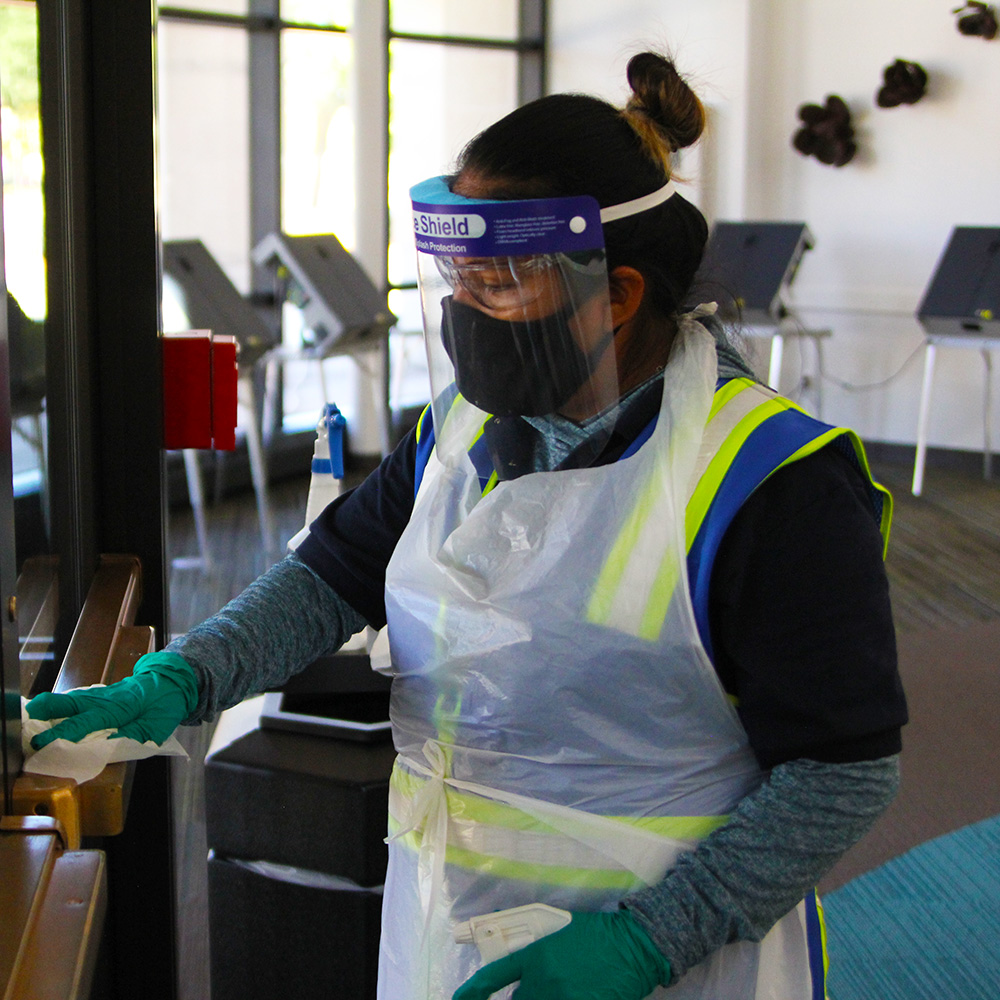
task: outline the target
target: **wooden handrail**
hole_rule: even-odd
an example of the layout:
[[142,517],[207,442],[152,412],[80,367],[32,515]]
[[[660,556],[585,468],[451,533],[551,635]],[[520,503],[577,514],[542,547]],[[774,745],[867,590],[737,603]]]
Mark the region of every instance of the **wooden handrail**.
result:
[[99,564],[52,690],[59,692],[103,682],[110,671],[113,652],[121,628],[132,625],[141,599],[141,571],[139,558],[129,555],[102,555]]
[[102,851],[65,851],[58,823],[48,818],[8,816],[0,819],[0,864],[5,876],[0,882],[0,909],[4,918],[0,923],[0,995],[9,1000],[85,1000],[89,997],[107,903],[106,857]]
[[[113,683],[131,674],[137,659],[154,648],[153,628],[133,624],[141,596],[141,576],[139,560],[132,556],[104,555],[101,560],[53,688],[62,691],[98,683]],[[13,812],[23,816],[48,816],[57,819],[64,829],[70,849],[78,849],[84,837],[116,836],[124,828],[134,763],[109,764],[96,778],[79,785],[73,780],[21,773],[14,781],[12,794]]]
[[[87,1000],[90,990],[107,907],[106,855],[100,850],[78,850],[82,837],[110,836],[123,830],[134,764],[110,764],[97,777],[80,785],[72,780],[22,774],[13,782],[12,799],[15,815],[0,817],[0,979],[0,996],[8,1000]],[[97,683],[113,683],[131,674],[138,657],[154,648],[153,629],[133,624],[141,598],[141,569],[136,556],[104,555],[100,562],[52,690],[60,692]],[[23,653],[40,654],[50,651],[58,605],[57,569],[53,561],[35,560],[22,571],[18,594]],[[33,670],[21,686],[28,695],[38,675],[39,654]]]
[[20,822],[12,823],[12,819],[21,821],[21,817],[1,817],[0,822],[0,865],[5,875],[0,881],[0,912],[4,913],[0,925],[0,985],[3,989],[3,996],[8,996],[8,989],[22,962],[28,932],[37,915],[59,846],[56,825],[52,823],[48,832],[30,833],[31,827]]

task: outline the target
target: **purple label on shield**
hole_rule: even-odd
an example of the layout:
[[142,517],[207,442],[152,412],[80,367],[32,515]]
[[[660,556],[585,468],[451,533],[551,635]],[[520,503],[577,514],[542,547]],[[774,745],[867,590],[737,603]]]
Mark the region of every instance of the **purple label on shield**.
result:
[[587,196],[567,198],[485,202],[481,201],[464,204],[435,204],[413,201],[413,216],[416,245],[419,251],[439,255],[479,257],[510,256],[603,249],[604,243],[597,200]]

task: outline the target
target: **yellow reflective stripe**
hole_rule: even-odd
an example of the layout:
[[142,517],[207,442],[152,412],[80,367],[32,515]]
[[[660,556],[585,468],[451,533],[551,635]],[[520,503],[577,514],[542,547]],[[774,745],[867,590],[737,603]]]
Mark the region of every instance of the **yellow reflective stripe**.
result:
[[[453,698],[457,702],[450,711],[447,707],[446,691],[442,690],[437,697],[432,713],[432,724],[437,734],[437,742],[441,745],[450,769],[452,746],[455,742],[456,722],[459,712],[461,693],[453,694]],[[445,657],[444,647],[445,638],[448,634],[447,621],[447,606],[444,600],[440,600],[434,630],[438,661],[441,662]],[[394,768],[393,774],[400,769]]]
[[736,455],[754,430],[771,417],[787,409],[784,401],[777,398],[769,398],[755,406],[739,420],[733,429],[724,439],[699,480],[687,507],[685,523],[687,548],[690,549],[717,492]]
[[[445,851],[445,860],[447,864],[477,872],[487,872],[494,877],[570,888],[626,892],[642,885],[641,880],[629,870],[591,869],[524,861],[483,854],[449,844]],[[392,843],[401,844],[414,851],[419,851],[422,840],[420,831],[411,831],[395,839]],[[393,827],[399,825],[390,820],[390,836],[394,832]]]
[[660,816],[635,818],[631,817],[615,816],[611,818],[635,828],[644,830],[660,836],[683,840],[702,840],[729,819],[728,814],[716,816],[674,816],[664,817]]
[[[452,402],[444,421],[445,428],[450,428],[451,422],[460,420],[462,413],[460,408],[462,404],[468,405],[464,397],[458,394]],[[470,452],[475,446],[483,435],[485,430],[485,424],[491,419],[488,414],[480,424],[472,430],[465,448],[466,452]],[[498,477],[495,470],[487,482],[482,495],[484,495],[493,489],[498,484]],[[438,433],[438,442],[444,439],[448,432],[443,429]],[[468,433],[464,427],[461,432]]]
[[[659,635],[681,575],[681,568],[674,554],[666,554],[651,581],[644,573],[641,580],[628,580],[635,587],[624,585],[632,559],[640,549],[643,530],[650,523],[659,493],[660,473],[658,468],[652,473],[628,517],[598,575],[587,609],[588,619],[598,624],[608,624],[612,622],[646,640],[653,642]],[[706,430],[706,440],[720,439],[715,447],[703,448],[703,454],[710,457],[706,473],[698,477],[698,485],[686,511],[687,549],[691,546],[716,490],[735,452],[758,424],[783,407],[772,391],[762,389],[750,379],[733,379],[715,393]],[[743,393],[749,393],[733,412],[732,406],[723,416],[725,426],[714,419]],[[647,594],[642,610],[634,610],[634,593]],[[622,607],[623,589],[629,589],[629,613]],[[730,432],[728,423],[745,410],[744,416],[736,421],[736,432]],[[767,408],[756,419],[751,416],[763,407]],[[737,442],[726,447],[735,435]]]
[[431,407],[429,403],[422,411],[417,421],[415,433],[416,441],[420,442],[423,434],[425,418],[431,411]]
[[[538,829],[544,826],[538,820],[521,811],[492,800],[459,792],[446,786],[445,790],[449,815],[478,823],[514,830]],[[397,766],[392,770],[390,782],[394,789],[404,799],[412,799],[427,780],[404,770]]]
[[630,559],[647,519],[647,511],[658,491],[659,477],[654,475],[650,477],[642,493],[625,522],[598,576],[587,610],[588,620],[597,623],[605,623],[609,620],[613,604]]
[[883,495],[883,505],[880,529],[883,537],[883,559],[887,557],[892,519],[894,511],[894,501],[891,492],[874,478],[862,441],[853,431],[849,431],[850,438],[861,466],[872,485]]
[[447,692],[441,691],[436,699],[432,714],[432,723],[437,734],[436,739],[450,763],[450,755],[451,747],[455,742],[456,719],[458,715],[458,705],[453,706],[450,710],[447,706]]
[[818,891],[814,891],[814,895],[820,931],[823,966],[824,982],[824,998],[826,995],[825,986],[829,976],[829,960],[827,940],[827,929],[825,919],[825,912]]
[[486,420],[484,420],[482,424],[478,427],[467,448],[470,452],[472,449],[478,442],[484,433]]
[[715,392],[707,420],[707,422],[711,422],[723,407],[738,395],[747,389],[754,387],[758,384],[747,378],[735,378],[728,382]]
[[[463,417],[462,404],[468,403],[462,395],[458,394],[451,403],[445,416],[444,425],[437,433],[439,443],[447,437],[446,428],[455,421],[459,420]],[[471,449],[482,434],[486,421],[490,418],[487,416],[474,433],[466,449]]]
[[[485,431],[485,424],[491,419],[488,415],[476,430],[467,446],[466,450],[471,451],[475,446],[483,435]],[[495,469],[487,482],[482,494],[484,496],[494,488],[498,482],[498,476]],[[459,403],[459,401],[465,402],[464,398],[459,394],[453,402],[449,414]]]
[[[522,810],[498,801],[456,790],[446,786],[445,791],[449,816],[465,821],[515,831],[557,832],[547,824]],[[632,817],[612,815],[605,818],[664,837],[681,840],[700,840],[729,819],[728,815],[704,816],[662,816]],[[391,784],[402,800],[413,798],[427,780],[397,767],[392,770]]]
[[663,558],[655,579],[639,625],[638,636],[648,641],[655,641],[659,636],[666,618],[667,613],[680,576],[680,570],[675,554],[671,551]]

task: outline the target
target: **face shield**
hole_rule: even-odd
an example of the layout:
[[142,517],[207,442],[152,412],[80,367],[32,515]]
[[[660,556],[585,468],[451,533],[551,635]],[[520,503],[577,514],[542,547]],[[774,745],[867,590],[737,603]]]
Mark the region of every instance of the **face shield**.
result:
[[431,380],[433,414],[439,453],[449,431],[481,427],[490,416],[544,417],[556,414],[581,424],[618,403],[619,393],[600,208],[592,197],[495,201],[465,198],[451,193],[445,178],[434,178],[411,189],[425,336]]

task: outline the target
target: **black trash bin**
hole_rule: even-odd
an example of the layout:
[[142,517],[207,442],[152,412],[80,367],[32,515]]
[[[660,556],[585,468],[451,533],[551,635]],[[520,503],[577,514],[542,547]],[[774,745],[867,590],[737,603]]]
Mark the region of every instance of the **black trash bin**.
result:
[[[364,1000],[375,995],[382,887],[387,861],[386,836],[388,784],[395,753],[386,733],[369,730],[366,738],[313,735],[276,728],[257,728],[205,760],[212,1000],[272,1000],[283,995],[301,1000]],[[325,692],[322,701],[327,712],[335,711]]]

